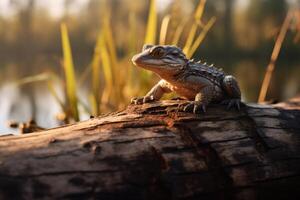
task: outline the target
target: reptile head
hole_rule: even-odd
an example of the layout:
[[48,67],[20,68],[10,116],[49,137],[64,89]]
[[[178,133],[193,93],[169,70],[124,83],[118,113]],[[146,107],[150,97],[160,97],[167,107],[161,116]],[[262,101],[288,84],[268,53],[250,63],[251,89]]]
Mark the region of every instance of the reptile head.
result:
[[177,73],[185,67],[188,60],[185,55],[180,48],[176,47],[177,46],[163,45],[144,45],[142,52],[133,56],[132,61],[136,66],[149,70],[150,70],[156,73],[161,76],[164,76],[164,74],[169,75],[175,74]]

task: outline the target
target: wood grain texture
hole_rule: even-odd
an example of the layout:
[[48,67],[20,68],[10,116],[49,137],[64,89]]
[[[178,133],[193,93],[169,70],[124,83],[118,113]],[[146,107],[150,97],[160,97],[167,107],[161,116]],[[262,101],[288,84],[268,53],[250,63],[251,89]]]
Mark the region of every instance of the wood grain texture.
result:
[[270,199],[300,199],[300,114],[299,103],[270,105],[266,106],[251,104],[244,106],[240,112],[234,110],[228,111],[222,106],[212,105],[205,114],[196,115],[177,111],[177,105],[182,101],[164,101],[138,106],[131,105],[125,110],[63,127],[25,135],[0,137],[0,199]]

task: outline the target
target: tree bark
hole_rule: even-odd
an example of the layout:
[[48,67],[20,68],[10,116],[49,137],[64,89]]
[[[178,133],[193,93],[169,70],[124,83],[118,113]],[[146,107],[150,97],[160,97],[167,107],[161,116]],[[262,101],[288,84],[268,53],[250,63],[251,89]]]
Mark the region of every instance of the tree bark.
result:
[[208,108],[207,113],[195,115],[190,113],[179,112],[177,108],[179,101],[165,101],[136,106],[130,105],[126,110],[99,117],[71,125],[25,135],[0,137],[0,199],[183,199],[296,199],[300,197],[300,139],[300,98],[284,104],[268,105],[247,104],[240,112],[233,110],[227,111],[223,106],[213,105]]

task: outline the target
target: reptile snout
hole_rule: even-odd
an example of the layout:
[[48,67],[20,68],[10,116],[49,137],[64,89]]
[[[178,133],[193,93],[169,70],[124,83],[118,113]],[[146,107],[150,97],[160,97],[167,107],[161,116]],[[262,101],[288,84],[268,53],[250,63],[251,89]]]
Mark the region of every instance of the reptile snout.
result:
[[139,65],[142,65],[144,61],[144,56],[140,54],[137,54],[133,56],[131,60],[132,60],[133,64],[139,67],[141,66]]
[[139,56],[138,55],[134,55],[131,60],[135,65],[136,65],[139,59]]

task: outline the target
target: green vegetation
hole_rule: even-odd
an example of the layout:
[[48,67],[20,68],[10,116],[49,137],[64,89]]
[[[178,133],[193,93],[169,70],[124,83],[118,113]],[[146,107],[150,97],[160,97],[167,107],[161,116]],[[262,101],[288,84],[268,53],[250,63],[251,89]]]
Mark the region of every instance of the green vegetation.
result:
[[[98,115],[107,110],[124,107],[132,96],[138,95],[138,91],[142,88],[130,89],[130,82],[127,78],[128,76],[135,79],[136,83],[146,83],[143,85],[150,85],[152,74],[148,72],[142,71],[140,76],[136,76],[137,72],[131,64],[122,64],[122,59],[129,59],[132,55],[140,51],[142,44],[138,48],[128,49],[122,57],[118,57],[114,43],[114,35],[111,29],[111,25],[108,17],[109,13],[104,17],[95,47],[91,65],[87,68],[87,72],[91,75],[84,75],[87,77],[91,76],[90,107],[86,111],[91,115]],[[66,103],[62,106],[64,112],[68,118],[77,121],[81,118],[78,112],[79,102],[77,94],[77,79],[75,76],[74,67],[70,42],[66,23],[61,24],[61,32],[63,55],[63,67],[65,74],[65,82],[64,80]],[[192,28],[185,38],[180,33],[171,38],[167,38],[167,32],[173,30],[168,30],[168,23],[172,19],[172,15],[167,15],[163,18],[160,33],[160,44],[168,44],[166,40],[175,41],[183,40],[186,41],[184,49],[188,56],[191,57],[199,46],[209,30],[215,22],[215,17],[211,18],[207,24],[201,21],[201,17],[205,6],[205,0],[200,0],[199,4],[194,14],[194,18],[191,19]],[[151,44],[156,44],[158,36],[157,25],[156,0],[151,0],[150,3],[148,19],[144,43]],[[48,83],[51,92],[60,105],[62,103],[53,87]],[[183,26],[187,27],[189,21],[186,21],[184,25],[180,24],[173,28],[177,30]],[[200,28],[200,31],[197,37],[196,33]],[[41,74],[34,78],[38,79]],[[88,70],[91,66],[92,70]],[[133,32],[135,30],[128,30]],[[145,87],[144,90],[149,89]]]
[[67,28],[65,24],[61,24],[61,33],[63,53],[63,65],[65,73],[65,81],[66,89],[67,104],[70,112],[66,112],[67,116],[71,116],[75,119],[73,120],[79,121],[78,107],[77,102],[76,79],[74,69],[72,54]]
[[156,3],[156,0],[150,0],[149,12],[148,19],[147,27],[146,32],[145,39],[144,43],[147,44],[155,44],[156,42],[157,23]]
[[[157,77],[151,73],[134,67],[130,61],[132,56],[141,50],[144,43],[153,44],[167,44],[176,45],[182,48],[189,58],[206,59],[209,63],[213,62],[238,78],[247,100],[256,101],[263,76],[264,68],[267,64],[272,48],[290,4],[284,0],[267,0],[263,1],[255,0],[239,7],[237,1],[229,0],[224,1],[188,0],[183,5],[181,0],[174,0],[163,9],[157,5],[163,1],[155,0],[140,1],[124,0],[120,1],[94,0],[89,0],[86,7],[81,8],[82,12],[75,14],[70,11],[72,1],[65,0],[65,15],[58,19],[52,18],[36,6],[36,0],[26,0],[24,4],[14,1],[13,5],[17,13],[11,18],[0,17],[0,52],[4,62],[8,67],[7,71],[13,70],[15,66],[20,67],[16,70],[16,76],[24,77],[17,83],[24,84],[42,81],[67,117],[66,121],[77,121],[89,115],[97,115],[124,108],[128,104],[131,97],[143,95],[157,81]],[[285,66],[275,68],[287,72],[289,66],[294,66],[291,76],[299,72],[294,61],[299,51],[299,11],[297,17],[291,23],[282,47],[283,55],[278,55],[278,65]],[[268,95],[283,98],[285,90],[280,87],[290,80],[288,74],[284,77],[279,78],[272,78]],[[12,66],[6,55],[18,64]],[[294,86],[294,90],[289,94],[295,94],[300,87]],[[295,30],[296,34],[290,35],[289,30]],[[296,76],[297,81],[292,82],[293,86],[299,82]]]

